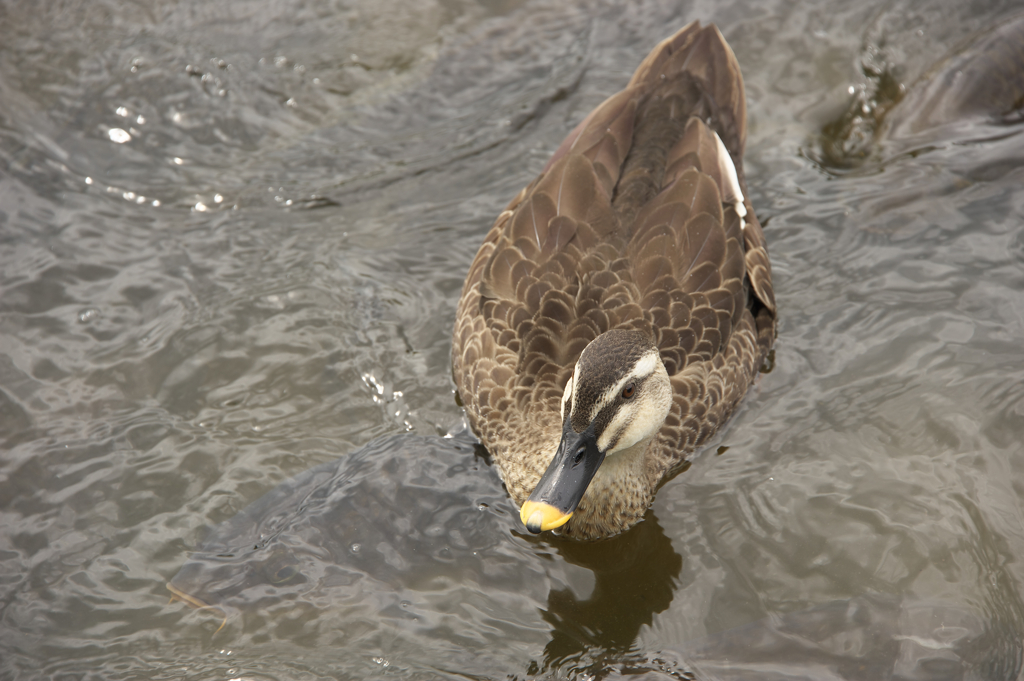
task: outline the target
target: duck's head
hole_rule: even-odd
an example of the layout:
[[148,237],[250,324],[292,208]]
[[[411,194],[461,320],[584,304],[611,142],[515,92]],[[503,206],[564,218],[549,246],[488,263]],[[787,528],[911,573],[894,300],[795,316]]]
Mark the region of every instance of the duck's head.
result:
[[636,454],[656,435],[664,422],[672,402],[672,386],[658,350],[649,337],[638,331],[616,329],[601,334],[584,349],[565,388],[561,405],[563,423],[561,441],[552,461],[521,510],[521,520],[532,533],[558,528],[569,520],[594,477],[607,457]]

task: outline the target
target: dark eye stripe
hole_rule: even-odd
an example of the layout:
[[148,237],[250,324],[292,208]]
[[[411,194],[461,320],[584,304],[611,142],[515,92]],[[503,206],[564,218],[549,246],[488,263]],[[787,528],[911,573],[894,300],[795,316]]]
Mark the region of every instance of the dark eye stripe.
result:
[[[623,402],[619,400],[615,400],[601,409],[594,418],[595,434],[597,439],[599,440],[619,409],[623,406]],[[620,439],[623,432],[628,429],[631,421],[626,421],[621,429],[610,442],[606,451],[614,449]],[[634,395],[640,384],[634,380]]]
[[[600,423],[603,411],[611,409],[611,415],[624,399],[633,399],[642,389],[644,385],[654,372],[641,376],[627,375],[628,379],[621,389],[609,398],[610,402],[597,411],[597,404],[608,395],[607,390],[614,387],[623,377],[610,381],[600,390],[587,379],[578,384],[574,382],[570,397],[563,410],[562,420],[570,419],[574,432],[581,432],[591,424],[595,424],[596,431],[599,436],[604,427],[612,417],[608,416]],[[623,394],[630,385],[633,389],[629,396]],[[569,380],[575,380],[576,371]]]

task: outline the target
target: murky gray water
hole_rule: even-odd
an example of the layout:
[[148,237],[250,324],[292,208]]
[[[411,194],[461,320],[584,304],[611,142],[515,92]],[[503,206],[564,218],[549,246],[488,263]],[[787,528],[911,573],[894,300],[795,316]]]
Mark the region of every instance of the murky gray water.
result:
[[[0,3],[0,679],[215,679],[603,677],[645,671],[666,678],[1016,679],[1022,669],[1024,540],[1024,135],[1020,117],[969,116],[916,129],[896,126],[950,55],[1018,15],[1014,2],[751,2],[639,3],[625,11],[602,2],[120,2]],[[494,473],[464,441],[393,440],[392,452],[435,452],[445,466],[406,483],[442,493],[454,513],[424,527],[439,552],[421,573],[389,528],[411,526],[400,516],[381,522],[378,565],[355,561],[346,575],[309,590],[265,586],[234,602],[230,619],[169,601],[165,585],[202,545],[206,527],[226,521],[286,479],[403,430],[432,439],[459,425],[449,373],[449,333],[463,275],[491,221],[588,110],[619,88],[655,42],[694,18],[718,23],[737,54],[747,82],[749,125],[746,171],[773,260],[780,326],[774,361],[717,441],[660,493],[648,520],[622,538],[587,546],[522,536]],[[477,514],[473,532],[457,536],[458,501]],[[326,574],[336,558],[326,549],[313,563]]]

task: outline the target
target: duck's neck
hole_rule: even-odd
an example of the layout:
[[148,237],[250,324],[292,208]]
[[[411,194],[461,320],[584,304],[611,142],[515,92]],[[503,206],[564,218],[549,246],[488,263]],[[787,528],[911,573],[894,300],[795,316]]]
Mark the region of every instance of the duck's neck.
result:
[[643,515],[650,504],[653,493],[647,472],[647,452],[654,437],[642,440],[629,448],[607,456],[596,473],[569,524],[568,533],[582,539],[591,539],[617,533],[636,523]]
[[608,489],[615,488],[622,480],[644,479],[644,484],[646,488],[646,477],[645,472],[646,454],[652,438],[647,438],[626,449],[607,456],[595,475],[590,487],[598,489]]

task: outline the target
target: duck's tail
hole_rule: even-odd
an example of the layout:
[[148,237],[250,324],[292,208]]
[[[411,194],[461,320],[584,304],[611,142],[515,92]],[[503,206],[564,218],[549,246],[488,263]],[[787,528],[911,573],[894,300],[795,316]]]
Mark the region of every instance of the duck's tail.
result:
[[703,27],[695,20],[656,46],[638,67],[627,88],[639,87],[658,95],[680,89],[671,85],[681,80],[691,80],[702,94],[703,101],[694,108],[706,108],[712,120],[703,120],[717,132],[734,158],[742,158],[746,137],[746,106],[743,80],[737,59],[717,27],[713,23]]
[[[736,179],[721,177],[722,195],[727,201],[730,193],[746,196],[741,162],[746,136],[746,106],[742,78],[736,57],[715,25],[701,26],[696,20],[659,44],[642,62],[624,90],[610,97],[581,122],[560,145],[545,168],[545,174],[554,171],[547,183],[555,187],[538,187],[555,196],[594,196],[599,203],[610,203],[618,219],[614,224],[592,225],[600,233],[631,224],[637,211],[672,181],[673,149],[679,148],[690,118],[697,118],[720,138],[735,168]],[[714,177],[720,164],[718,149],[688,149],[683,150],[697,154],[688,162]],[[588,158],[590,168],[574,168],[567,157],[576,155]],[[594,184],[588,191],[564,192],[567,181],[570,186]],[[556,213],[588,212],[569,206],[556,209]],[[731,192],[730,181],[738,190]]]

